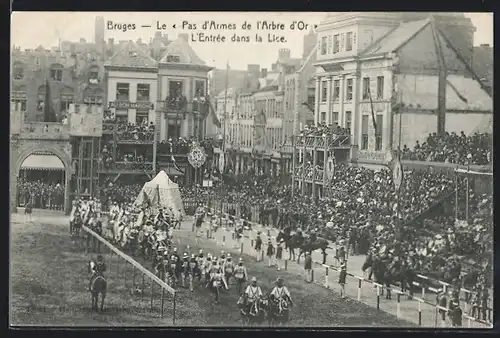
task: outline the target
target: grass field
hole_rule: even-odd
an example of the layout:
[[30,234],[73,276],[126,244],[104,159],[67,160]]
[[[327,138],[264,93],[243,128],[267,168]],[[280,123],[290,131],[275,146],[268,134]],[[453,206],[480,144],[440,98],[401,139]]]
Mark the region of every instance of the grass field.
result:
[[[12,223],[11,228],[11,325],[100,326],[172,326],[172,297],[165,295],[165,318],[160,318],[160,295],[157,287],[154,296],[153,308],[151,312],[151,287],[147,280],[143,296],[130,295],[134,273],[131,267],[107,255],[108,271],[108,292],[103,315],[90,312],[90,295],[87,290],[89,277],[86,265],[90,257],[70,242],[66,225],[36,221],[32,224]],[[317,285],[304,282],[303,277],[280,271],[294,299],[295,305],[291,312],[290,326],[307,327],[371,326],[384,327],[409,327],[414,325],[350,299],[342,299],[336,294]],[[176,314],[176,325],[187,326],[241,326],[241,320],[236,304],[238,296],[234,288],[222,293],[220,304],[213,304],[213,295],[198,284],[194,293],[182,288],[178,290]],[[249,275],[257,277],[264,292],[270,291],[277,276],[277,271],[244,256]],[[203,248],[205,252],[219,253],[221,249],[214,242],[205,240],[197,244],[194,236],[188,229],[192,225],[186,224],[174,234],[180,241],[179,250],[186,251],[186,244],[195,249]],[[134,280],[140,285],[143,281],[138,273]],[[150,269],[151,263],[138,260]]]

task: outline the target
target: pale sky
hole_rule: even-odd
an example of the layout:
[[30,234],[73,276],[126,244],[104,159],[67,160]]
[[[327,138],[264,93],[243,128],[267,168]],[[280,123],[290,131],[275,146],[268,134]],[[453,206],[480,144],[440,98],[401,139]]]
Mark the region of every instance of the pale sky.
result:
[[[158,23],[167,25],[164,33],[168,34],[170,40],[176,39],[178,33],[203,33],[207,35],[226,35],[226,42],[189,42],[196,52],[208,65],[224,69],[228,60],[232,69],[246,69],[247,64],[260,64],[261,67],[268,68],[275,62],[280,48],[287,48],[291,50],[291,57],[302,57],[303,37],[309,30],[290,30],[290,25],[295,21],[301,21],[309,25],[317,24],[326,17],[327,13],[315,12],[252,13],[248,12],[163,12],[159,13],[149,12],[13,12],[12,17],[11,44],[23,48],[35,48],[40,45],[49,48],[58,44],[58,37],[62,40],[77,41],[84,37],[89,43],[94,41],[95,16],[103,16],[106,24],[109,20],[117,24],[135,24],[136,28],[125,32],[118,30],[109,30],[105,26],[105,39],[114,38],[116,43],[120,40],[135,40],[140,38],[147,43],[154,34]],[[476,27],[474,45],[487,44],[493,45],[493,13],[466,13]],[[203,30],[201,26],[206,21],[214,21],[218,24],[236,24],[236,30]],[[266,21],[284,24],[285,30],[257,30],[257,21]],[[233,34],[250,37],[250,43],[230,41]],[[287,42],[268,42],[268,33],[285,38]],[[198,25],[195,29],[182,28],[183,21]],[[245,31],[241,27],[245,21],[251,24],[251,29]],[[256,34],[261,35],[263,42],[254,43]],[[141,25],[151,25],[143,29]]]

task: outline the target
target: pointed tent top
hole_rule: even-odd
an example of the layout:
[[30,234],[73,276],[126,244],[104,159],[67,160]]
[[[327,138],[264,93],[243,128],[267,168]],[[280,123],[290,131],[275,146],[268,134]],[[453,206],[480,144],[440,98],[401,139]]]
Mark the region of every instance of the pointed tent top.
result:
[[109,66],[132,67],[157,68],[157,64],[155,60],[144,50],[132,40],[129,40],[119,51],[112,56],[110,60],[107,64]]
[[172,182],[164,170],[162,170],[149,182],[156,187],[162,187],[168,185],[174,184],[176,183]]
[[167,46],[165,51],[163,55],[160,59],[159,63],[171,63],[168,57],[173,56],[178,57],[178,61],[175,62],[177,63],[203,66],[207,65],[196,53],[186,40],[182,38],[178,38]]

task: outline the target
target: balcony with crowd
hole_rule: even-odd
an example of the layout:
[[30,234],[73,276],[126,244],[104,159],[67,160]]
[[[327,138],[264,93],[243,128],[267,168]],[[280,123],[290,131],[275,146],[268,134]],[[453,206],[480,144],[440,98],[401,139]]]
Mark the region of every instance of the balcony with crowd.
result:
[[207,157],[213,156],[214,148],[214,142],[217,142],[213,139],[208,139],[198,140],[191,138],[184,138],[181,137],[177,138],[169,138],[166,140],[161,141],[157,143],[157,150],[159,155],[186,155],[190,152],[193,142],[196,141],[198,142],[201,147],[205,150]]
[[475,133],[467,137],[463,131],[458,134],[454,132],[449,133],[447,132],[442,137],[435,133],[429,134],[426,140],[421,143],[417,141],[412,150],[405,145],[402,150],[402,159],[407,160],[449,163],[463,165],[486,165],[491,164],[492,156],[492,142],[493,144],[492,134],[488,133]]
[[297,138],[297,146],[303,146],[304,142],[308,145],[316,139],[322,143],[325,137],[330,140],[329,142],[331,146],[348,146],[350,143],[350,129],[341,127],[336,123],[333,125],[327,125],[323,123],[317,126],[313,126],[309,125],[304,127]]

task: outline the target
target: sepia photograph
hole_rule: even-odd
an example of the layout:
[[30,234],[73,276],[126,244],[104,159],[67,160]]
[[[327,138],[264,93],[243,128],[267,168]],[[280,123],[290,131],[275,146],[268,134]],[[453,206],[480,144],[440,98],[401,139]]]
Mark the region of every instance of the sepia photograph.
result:
[[123,328],[131,327],[256,328],[380,328],[485,329],[493,327],[493,13],[405,12],[15,12],[11,13],[10,166],[10,327]]

